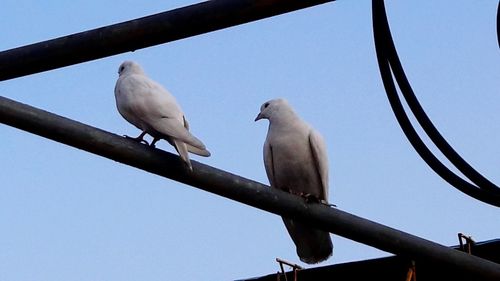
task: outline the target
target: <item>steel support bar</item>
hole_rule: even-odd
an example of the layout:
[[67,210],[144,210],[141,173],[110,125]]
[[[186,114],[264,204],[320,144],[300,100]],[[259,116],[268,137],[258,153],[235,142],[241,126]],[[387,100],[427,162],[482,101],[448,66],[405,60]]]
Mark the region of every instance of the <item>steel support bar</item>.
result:
[[321,204],[308,204],[301,198],[236,175],[193,161],[193,172],[188,171],[176,155],[146,146],[105,131],[5,98],[0,96],[0,122],[116,161],[228,198],[278,215],[296,218],[305,221],[314,226],[370,246],[415,260],[433,263],[442,266],[443,270],[455,270],[469,276],[471,280],[500,280],[500,265],[394,229]]
[[334,0],[212,0],[145,17],[50,40],[0,52],[0,81],[49,70],[105,57],[185,38],[281,14],[304,8],[328,2]]

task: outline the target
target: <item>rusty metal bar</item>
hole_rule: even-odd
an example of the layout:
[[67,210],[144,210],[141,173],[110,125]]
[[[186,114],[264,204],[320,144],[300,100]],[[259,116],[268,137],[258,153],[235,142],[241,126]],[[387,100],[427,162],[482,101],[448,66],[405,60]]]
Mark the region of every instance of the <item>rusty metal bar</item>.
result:
[[0,97],[0,122],[113,160],[231,199],[281,216],[292,217],[306,222],[313,226],[382,250],[406,257],[413,260],[432,263],[442,266],[442,270],[454,270],[460,272],[474,280],[500,280],[500,265],[433,242],[362,218],[322,204],[307,203],[300,197],[275,189],[254,181],[193,161],[193,172],[186,169],[176,155],[146,146],[105,131],[2,97]]
[[0,81],[6,80],[105,57],[173,41],[265,18],[324,3],[335,0],[214,0],[204,2],[116,24],[29,45],[0,52]]

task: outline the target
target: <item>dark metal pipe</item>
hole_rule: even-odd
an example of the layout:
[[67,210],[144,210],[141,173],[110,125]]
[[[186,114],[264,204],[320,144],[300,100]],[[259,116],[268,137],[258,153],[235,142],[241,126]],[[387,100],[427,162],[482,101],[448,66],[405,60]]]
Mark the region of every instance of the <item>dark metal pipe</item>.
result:
[[497,38],[499,47],[500,49],[500,2],[498,3],[497,12]]
[[193,161],[193,172],[188,171],[176,155],[146,146],[105,131],[5,98],[0,96],[0,122],[110,159],[165,177],[184,183],[209,192],[282,216],[293,217],[319,228],[376,248],[412,259],[417,262],[421,261],[433,263],[443,266],[443,270],[456,270],[476,280],[500,280],[500,265],[394,229],[321,204],[308,204],[301,198],[236,175]]
[[0,52],[0,81],[71,65],[156,45],[253,21],[328,2],[334,0],[212,0],[145,17],[50,40]]
[[[392,109],[404,133],[417,152],[428,165],[440,176],[451,185],[468,195],[483,202],[500,207],[500,195],[498,187],[485,178],[470,166],[447,142],[441,135],[434,126],[419,103],[407,79],[397,54],[388,23],[383,0],[372,0],[374,38],[378,63],[384,87]],[[479,185],[477,186],[463,179],[443,164],[432,152],[420,137],[414,128],[402,104],[395,86],[394,77],[398,83],[402,94],[405,98],[410,109],[429,137],[443,154],[467,177],[473,182]]]

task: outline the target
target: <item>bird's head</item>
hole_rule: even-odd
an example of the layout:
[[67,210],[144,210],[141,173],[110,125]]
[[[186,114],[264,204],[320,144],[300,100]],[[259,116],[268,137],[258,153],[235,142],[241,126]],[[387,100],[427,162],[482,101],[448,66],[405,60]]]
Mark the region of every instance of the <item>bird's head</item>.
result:
[[131,61],[124,61],[120,66],[118,70],[119,77],[125,74],[130,73],[143,74],[144,72],[141,66],[135,62]]
[[288,103],[285,99],[281,98],[277,98],[277,99],[270,100],[261,105],[260,112],[255,119],[255,121],[261,120],[262,119],[266,119],[270,120],[278,116],[282,115],[282,113],[287,112],[293,112],[293,111]]

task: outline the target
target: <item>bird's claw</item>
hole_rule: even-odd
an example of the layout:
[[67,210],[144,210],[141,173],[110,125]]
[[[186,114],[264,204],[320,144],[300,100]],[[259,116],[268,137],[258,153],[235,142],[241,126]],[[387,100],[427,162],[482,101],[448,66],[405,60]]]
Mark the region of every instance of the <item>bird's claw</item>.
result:
[[337,208],[338,207],[334,204],[332,204],[328,203],[328,201],[324,199],[320,199],[316,196],[312,194],[308,193],[301,192],[297,194],[304,198],[307,204],[308,203],[317,203],[325,205],[329,207]]
[[283,188],[283,191],[290,193],[294,195],[299,196],[305,199],[306,203],[317,203],[325,205],[329,207],[337,208],[338,207],[334,204],[332,204],[328,203],[328,201],[324,199],[320,199],[316,196],[310,193],[300,192],[296,192],[288,188]]
[[131,137],[127,135],[125,135],[123,136],[127,139],[130,139],[140,143],[142,143],[146,145],[149,145],[149,142],[148,142],[141,137],[140,136],[138,137]]
[[323,203],[321,202],[325,200],[321,200],[316,196],[309,193],[300,192],[299,195],[300,196],[304,198],[307,203]]
[[321,200],[321,201],[320,203],[325,205],[331,208],[337,208],[337,205],[335,204],[331,204],[326,201],[326,200]]

